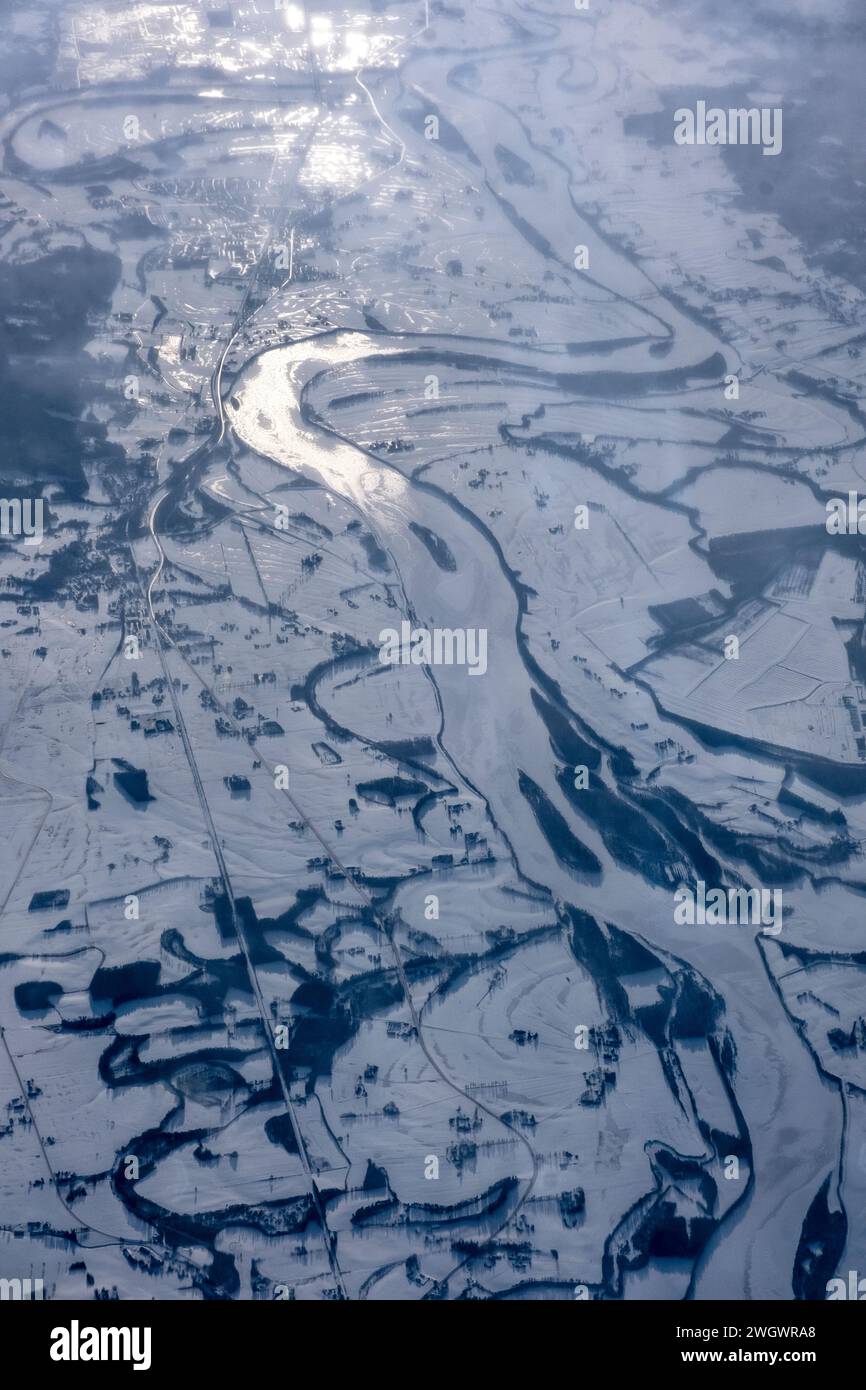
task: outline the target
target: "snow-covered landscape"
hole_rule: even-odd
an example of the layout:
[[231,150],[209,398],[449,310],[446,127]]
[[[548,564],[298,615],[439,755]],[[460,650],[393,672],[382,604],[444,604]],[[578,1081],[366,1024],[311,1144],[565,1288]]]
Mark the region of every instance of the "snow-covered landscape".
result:
[[[866,36],[854,2],[715,6],[704,0],[496,0],[483,7],[419,0],[348,7],[266,1],[11,0],[0,36],[0,436],[0,1279],[38,1279],[52,1300],[814,1300],[866,1263],[866,634],[866,354],[860,77]],[[676,141],[676,112],[708,108],[783,112],[778,144]],[[40,501],[43,534],[26,535],[23,503]]]

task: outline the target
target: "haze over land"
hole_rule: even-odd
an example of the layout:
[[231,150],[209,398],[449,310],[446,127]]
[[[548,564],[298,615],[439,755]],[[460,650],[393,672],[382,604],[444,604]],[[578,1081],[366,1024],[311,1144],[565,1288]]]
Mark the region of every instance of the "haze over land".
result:
[[[862,920],[866,826],[866,573],[855,505],[866,474],[862,142],[863,21],[855,5],[654,3],[499,0],[481,8],[424,0],[347,9],[294,3],[43,3],[8,8],[0,41],[0,431],[3,504],[43,502],[44,536],[0,538],[0,1276],[43,1279],[46,1297],[293,1299],[813,1299],[866,1262],[866,1041]],[[780,110],[780,145],[675,143],[676,111]],[[828,527],[828,502],[854,506],[853,528]]]

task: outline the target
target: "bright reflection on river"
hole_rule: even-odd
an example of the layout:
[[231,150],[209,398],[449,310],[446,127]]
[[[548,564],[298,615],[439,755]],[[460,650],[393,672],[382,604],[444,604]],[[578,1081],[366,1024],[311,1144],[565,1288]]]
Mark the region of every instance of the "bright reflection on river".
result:
[[360,151],[335,142],[316,144],[310,154],[298,181],[301,187],[312,190],[333,189],[345,194],[358,184],[370,178],[375,170],[373,164],[361,155]]
[[282,6],[283,17],[285,25],[291,32],[300,32],[304,29],[305,23],[305,18],[303,8],[299,5],[291,3]]
[[367,507],[373,495],[378,526],[386,533],[404,526],[404,503],[409,485],[396,468],[368,457],[357,448],[320,430],[309,429],[299,411],[300,393],[307,382],[318,373],[373,355],[384,356],[400,351],[399,346],[384,346],[381,339],[358,333],[338,333],[266,351],[243,371],[233,394],[240,407],[228,410],[229,422],[238,437],[256,451],[291,469],[318,474],[329,488]]
[[[374,65],[386,55],[394,40],[386,34],[367,34],[366,27],[371,23],[371,15],[344,12],[337,17],[320,13],[311,15],[309,21],[309,34],[311,46],[316,50],[317,60],[327,71],[354,71],[366,65]],[[305,31],[307,23],[303,7],[291,2],[281,6],[284,25],[292,33],[299,34]],[[382,18],[378,17],[376,23],[381,28]]]
[[311,41],[314,47],[323,47],[329,42],[332,36],[333,25],[330,17],[323,15],[314,15],[311,19],[310,25],[311,33]]

